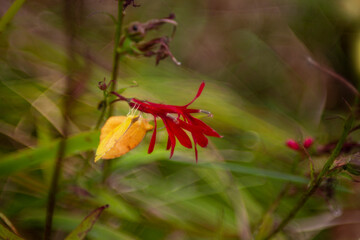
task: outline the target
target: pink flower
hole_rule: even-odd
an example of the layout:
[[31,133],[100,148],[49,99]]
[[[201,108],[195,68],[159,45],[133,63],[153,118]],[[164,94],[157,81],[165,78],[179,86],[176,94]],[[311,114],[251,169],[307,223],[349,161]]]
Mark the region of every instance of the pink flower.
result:
[[177,138],[182,146],[189,148],[192,148],[192,143],[188,135],[185,131],[190,132],[193,140],[195,152],[196,162],[198,159],[197,145],[205,148],[208,144],[207,136],[222,138],[217,132],[202,121],[192,116],[193,113],[206,113],[211,116],[209,112],[202,110],[188,108],[201,94],[205,86],[205,82],[202,82],[195,97],[187,104],[182,106],[162,104],[145,101],[134,98],[126,98],[118,94],[113,92],[117,96],[119,100],[127,101],[130,106],[137,109],[142,112],[151,114],[154,118],[154,129],[148,150],[150,154],[154,149],[156,139],[157,123],[157,117],[161,118],[167,130],[168,136],[167,150],[171,148],[170,159],[173,155]]

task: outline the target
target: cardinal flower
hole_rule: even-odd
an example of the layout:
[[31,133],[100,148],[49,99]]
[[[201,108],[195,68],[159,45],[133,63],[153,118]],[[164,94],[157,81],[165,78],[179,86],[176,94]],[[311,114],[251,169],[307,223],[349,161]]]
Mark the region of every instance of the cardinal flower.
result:
[[[201,94],[205,86],[205,82],[202,82],[195,97],[187,104],[182,106],[163,104],[155,103],[135,98],[126,98],[117,93],[113,92],[118,98],[119,101],[127,101],[131,108],[135,108],[141,112],[153,115],[154,119],[154,128],[150,143],[147,153],[151,153],[154,149],[156,139],[157,127],[157,118],[160,118],[163,122],[166,128],[168,135],[167,150],[170,150],[170,158],[172,157],[176,144],[176,138],[184,147],[191,148],[194,144],[196,162],[198,159],[197,145],[205,148],[208,144],[208,140],[207,136],[222,138],[217,132],[202,121],[191,115],[194,113],[205,113],[211,116],[210,112],[199,109],[188,108]],[[192,143],[187,132],[191,134],[194,143]]]

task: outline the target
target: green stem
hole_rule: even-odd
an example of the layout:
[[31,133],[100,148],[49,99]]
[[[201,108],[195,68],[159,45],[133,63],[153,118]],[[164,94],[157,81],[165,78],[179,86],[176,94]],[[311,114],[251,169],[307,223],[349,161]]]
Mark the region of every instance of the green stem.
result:
[[[114,111],[113,105],[109,104],[109,100],[110,96],[109,92],[116,91],[118,72],[119,66],[120,54],[118,50],[121,44],[122,27],[123,23],[124,12],[123,11],[123,0],[119,0],[118,3],[118,18],[116,26],[115,39],[114,43],[113,58],[113,63],[111,76],[110,87],[110,91],[104,91],[104,105],[102,109],[102,111],[97,122],[95,129],[99,129],[100,126],[104,119],[105,115],[109,118],[109,117],[113,115]],[[107,115],[106,113],[107,109],[108,110]],[[109,106],[109,111],[108,109]]]
[[56,200],[56,195],[58,188],[58,184],[61,173],[62,165],[62,159],[63,161],[66,145],[66,138],[63,138],[59,144],[56,161],[54,168],[49,191],[47,203],[46,219],[45,224],[44,239],[47,240],[51,240],[52,222],[53,216],[55,208]]
[[[120,46],[121,37],[122,33],[123,17],[124,17],[123,6],[123,0],[118,0],[118,18],[116,27],[115,38],[114,48],[113,55],[113,64],[111,77],[111,81],[110,92],[116,91],[118,73],[120,54],[118,50]],[[111,160],[104,162],[103,171],[103,175],[102,182],[104,183],[109,175],[111,166]],[[105,100],[105,104],[104,108],[110,107],[109,108],[107,115],[107,119],[108,118],[112,116],[114,112],[114,108],[113,104],[109,104],[109,94],[106,94]],[[105,113],[105,109],[104,112],[102,113]]]
[[[118,72],[120,55],[118,50],[120,46],[120,42],[122,33],[123,17],[124,17],[123,8],[123,0],[119,0],[118,3],[118,19],[116,27],[115,40],[115,42],[113,54],[113,63],[111,79],[111,87],[110,92],[116,91],[117,81]],[[112,104],[110,104],[108,113],[107,117],[109,117],[113,115],[114,109]]]
[[15,0],[14,2],[2,17],[1,16],[0,23],[0,32],[4,31],[5,28],[8,23],[12,20],[15,15],[19,10],[25,2],[25,0]]
[[274,236],[280,231],[288,224],[290,220],[294,218],[298,211],[302,208],[309,198],[317,189],[320,185],[328,173],[329,170],[332,165],[337,157],[340,153],[344,143],[345,143],[346,139],[352,128],[355,118],[353,114],[351,114],[346,121],[344,125],[344,129],[340,138],[335,148],[329,158],[326,162],[318,176],[310,182],[310,185],[307,191],[303,195],[297,204],[281,222],[265,239],[266,240],[270,239]]
[[96,125],[95,128],[96,130],[99,129],[100,126],[105,116],[106,111],[108,104],[108,93],[105,91],[103,92],[104,96],[103,104],[104,104],[101,109],[102,109]]

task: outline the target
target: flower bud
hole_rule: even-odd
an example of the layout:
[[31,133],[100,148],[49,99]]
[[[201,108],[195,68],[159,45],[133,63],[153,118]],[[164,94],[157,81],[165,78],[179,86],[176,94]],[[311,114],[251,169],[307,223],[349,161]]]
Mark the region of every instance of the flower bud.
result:
[[99,89],[103,91],[107,89],[108,86],[107,85],[105,81],[105,78],[104,80],[99,82],[98,85]]
[[290,139],[286,141],[286,145],[290,148],[297,151],[300,149],[299,145],[295,140],[291,139]]
[[306,149],[310,147],[313,143],[314,142],[313,138],[309,137],[310,138],[306,138],[303,143],[304,148],[306,148]]

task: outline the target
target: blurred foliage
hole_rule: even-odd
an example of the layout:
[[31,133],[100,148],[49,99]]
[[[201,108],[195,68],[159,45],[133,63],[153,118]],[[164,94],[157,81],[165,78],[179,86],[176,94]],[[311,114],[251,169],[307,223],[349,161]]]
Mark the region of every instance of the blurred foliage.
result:
[[[289,138],[300,140],[310,135],[316,140],[310,152],[315,162],[315,169],[320,169],[328,154],[316,155],[317,148],[337,139],[340,135],[343,121],[336,117],[348,115],[349,110],[345,101],[350,102],[355,98],[346,87],[309,64],[306,59],[310,57],[345,77],[356,86],[360,71],[360,8],[358,0],[282,0],[260,1],[243,0],[153,1],[136,1],[141,7],[128,7],[124,19],[126,28],[133,20],[143,22],[175,13],[178,24],[176,35],[169,47],[182,66],[176,66],[168,58],[155,67],[155,58],[125,57],[120,61],[119,88],[126,88],[136,82],[139,86],[126,89],[122,95],[156,102],[181,105],[189,103],[202,80],[206,82],[204,93],[191,107],[212,111],[214,118],[201,118],[225,137],[221,139],[211,138],[207,149],[199,149],[199,163],[195,164],[194,151],[177,146],[173,158],[169,160],[169,152],[165,151],[167,136],[163,124],[159,129],[155,151],[148,156],[149,133],[137,148],[118,159],[112,160],[111,173],[105,184],[102,184],[102,164],[94,164],[94,151],[98,144],[99,133],[94,127],[101,112],[96,108],[103,97],[97,83],[111,76],[113,40],[115,25],[109,14],[116,16],[116,2],[112,0],[79,1],[76,41],[76,58],[79,63],[75,78],[80,84],[70,119],[71,136],[68,140],[54,219],[54,239],[64,239],[93,209],[109,204],[85,239],[246,239],[250,233],[265,234],[271,222],[276,222],[293,206],[309,180],[309,162],[299,153],[286,148],[285,141]],[[67,57],[61,1],[32,0],[26,2],[0,34],[0,108],[4,111],[0,118],[0,211],[9,218],[21,235],[27,239],[42,239],[47,195],[61,130],[62,118],[61,103],[65,87]],[[359,208],[359,186],[345,174],[338,178],[336,197],[326,199],[321,191],[306,204],[288,233],[296,239],[358,239],[360,234],[357,229]],[[276,212],[266,216],[265,227],[259,230],[259,223],[286,183],[290,183],[289,191],[283,196]],[[117,102],[115,115],[124,115],[130,110],[126,103]],[[14,1],[1,0],[0,13],[2,17]],[[356,132],[350,136],[354,142],[360,141]],[[170,26],[153,34],[172,31]],[[281,233],[276,239],[287,239]],[[1,224],[1,231],[10,231]],[[343,214],[338,218],[339,208]]]

